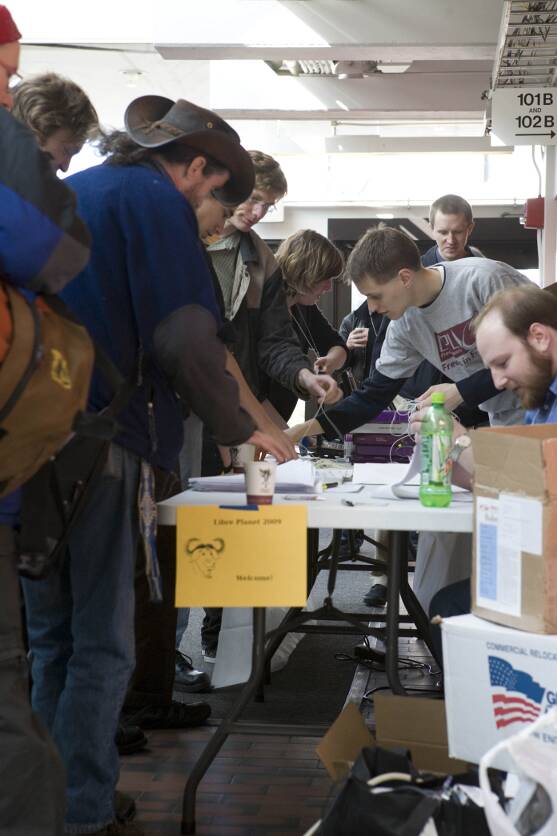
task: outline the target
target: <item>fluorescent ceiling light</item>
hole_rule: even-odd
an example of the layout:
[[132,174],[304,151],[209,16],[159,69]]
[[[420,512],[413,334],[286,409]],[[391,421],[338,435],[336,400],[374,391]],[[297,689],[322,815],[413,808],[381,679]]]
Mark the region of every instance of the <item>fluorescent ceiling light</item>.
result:
[[325,151],[330,154],[340,152],[358,154],[432,153],[512,153],[514,149],[510,146],[491,146],[489,137],[385,137],[369,135],[343,135],[325,138]]
[[398,74],[406,72],[410,68],[410,63],[377,63],[377,69],[381,72],[385,74]]

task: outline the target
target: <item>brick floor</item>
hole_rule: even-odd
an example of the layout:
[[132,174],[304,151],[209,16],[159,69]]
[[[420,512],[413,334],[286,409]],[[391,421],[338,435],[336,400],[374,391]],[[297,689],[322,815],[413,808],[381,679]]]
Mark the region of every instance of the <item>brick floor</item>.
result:
[[[302,836],[320,816],[333,790],[333,785],[314,751],[319,738],[233,735],[228,739],[198,788],[196,816],[198,836],[266,836]],[[143,752],[122,758],[119,789],[128,793],[137,800],[138,820],[148,836],[163,836],[180,833],[182,794],[187,774],[215,728],[208,726],[187,732],[171,731],[149,732],[149,748]]]

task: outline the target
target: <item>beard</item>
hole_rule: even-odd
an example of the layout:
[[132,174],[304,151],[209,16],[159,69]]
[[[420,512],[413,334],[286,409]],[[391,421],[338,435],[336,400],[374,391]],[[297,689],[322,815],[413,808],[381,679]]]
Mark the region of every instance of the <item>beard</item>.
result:
[[555,376],[551,359],[542,356],[527,344],[528,353],[531,365],[531,370],[529,376],[528,385],[518,387],[518,392],[522,406],[526,409],[533,409],[543,406],[549,388]]

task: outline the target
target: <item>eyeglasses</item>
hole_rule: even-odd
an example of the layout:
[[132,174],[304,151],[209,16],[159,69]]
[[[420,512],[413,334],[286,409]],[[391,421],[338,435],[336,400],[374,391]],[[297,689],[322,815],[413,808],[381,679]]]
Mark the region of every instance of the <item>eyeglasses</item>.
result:
[[265,202],[253,196],[248,198],[245,202],[247,204],[254,207],[260,207],[264,213],[271,213],[277,209],[276,202],[268,203],[270,202]]
[[0,62],[0,66],[5,70],[8,77],[8,89],[13,90],[23,79],[20,73],[11,66],[8,65],[1,61]]
[[12,92],[23,80],[23,76],[17,71],[12,73],[8,81],[8,87]]

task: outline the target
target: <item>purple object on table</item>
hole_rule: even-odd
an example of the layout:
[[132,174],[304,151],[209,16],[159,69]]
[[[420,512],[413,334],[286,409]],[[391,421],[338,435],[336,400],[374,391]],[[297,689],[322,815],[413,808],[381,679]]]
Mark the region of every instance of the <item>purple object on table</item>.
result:
[[[351,439],[353,447],[351,458],[353,462],[361,463],[370,462],[408,462],[413,455],[414,439],[407,435],[408,417],[404,414],[389,410],[384,410],[375,417],[374,421],[369,423],[369,431],[352,433]],[[377,427],[377,432],[373,432],[373,427]]]

